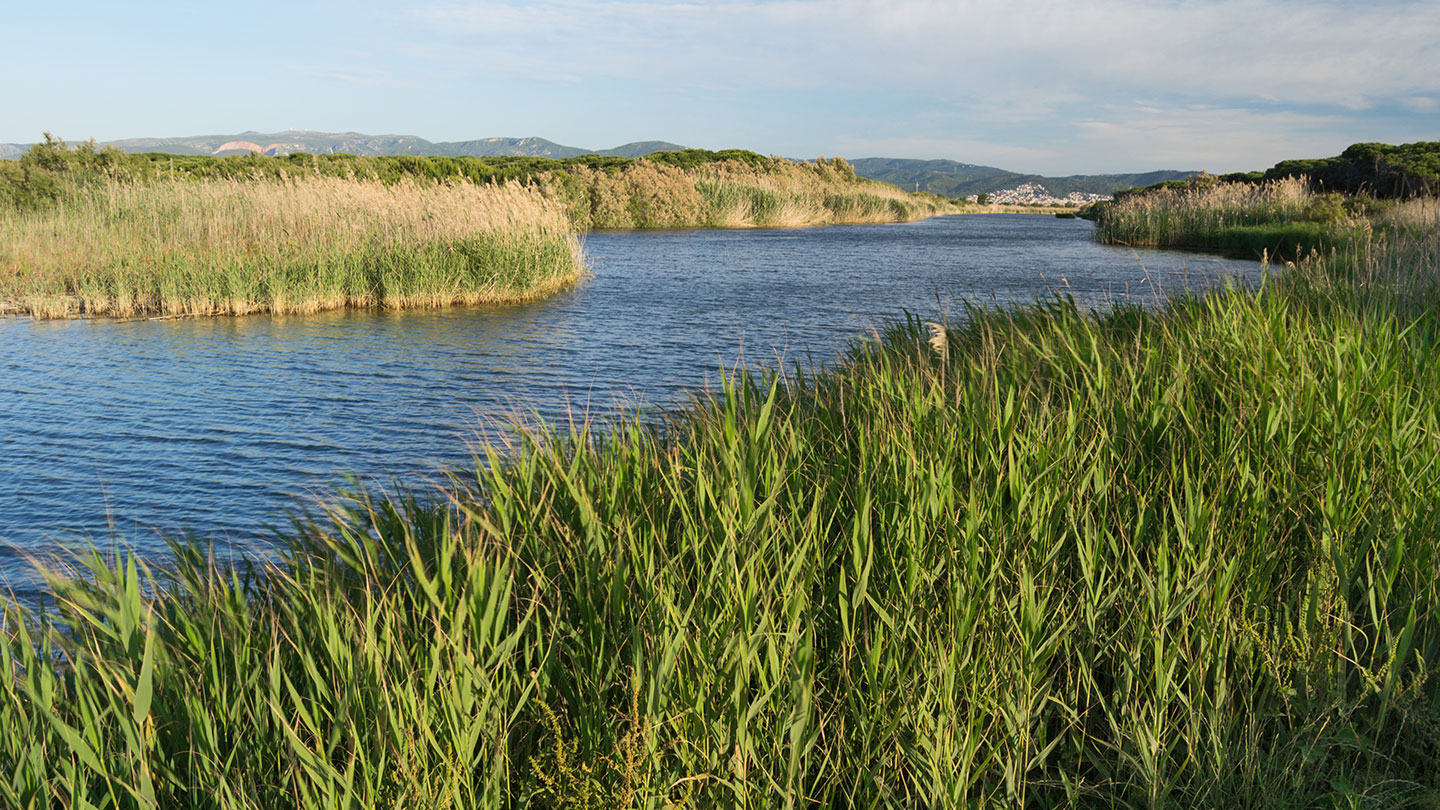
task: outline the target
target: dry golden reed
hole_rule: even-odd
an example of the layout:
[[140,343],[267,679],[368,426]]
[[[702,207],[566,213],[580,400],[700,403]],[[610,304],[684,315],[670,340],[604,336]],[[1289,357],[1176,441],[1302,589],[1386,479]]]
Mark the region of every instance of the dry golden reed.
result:
[[0,215],[0,298],[8,308],[47,318],[81,314],[117,316],[311,312],[340,307],[403,307],[511,301],[541,296],[575,281],[584,273],[583,258],[563,207],[531,188],[466,183],[396,183],[311,176],[278,182],[186,181],[102,185],[44,211]]
[[760,166],[732,159],[683,169],[642,160],[618,170],[593,169],[582,165],[567,167],[565,180],[554,176],[540,182],[548,197],[563,199],[578,229],[608,229],[710,227],[792,227],[908,221],[960,210],[952,204],[931,196],[913,195],[887,184],[856,177],[843,159],[799,163],[773,157]]
[[1299,221],[1306,219],[1314,196],[1305,177],[1292,177],[1259,184],[1218,182],[1195,182],[1180,188],[1160,188],[1124,197],[1104,210],[1099,226],[1102,241],[1135,245],[1174,245],[1205,246],[1215,242],[1219,234],[1236,227]]

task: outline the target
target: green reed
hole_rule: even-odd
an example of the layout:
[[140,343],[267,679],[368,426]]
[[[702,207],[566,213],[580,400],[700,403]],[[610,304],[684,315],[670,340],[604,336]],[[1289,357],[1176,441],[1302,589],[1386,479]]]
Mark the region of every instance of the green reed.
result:
[[1097,239],[1114,244],[1217,249],[1245,257],[1288,256],[1343,247],[1348,243],[1366,237],[1367,215],[1392,206],[1389,202],[1341,195],[1312,193],[1306,177],[1295,177],[1256,184],[1217,182],[1205,176],[1178,187],[1166,187],[1125,194],[1098,210]]
[[0,655],[11,675],[0,701],[0,802],[9,807],[1145,807],[1433,807],[1440,798],[1440,581],[1440,389],[1437,240],[1432,237],[1307,263],[1252,290],[1224,287],[1148,310],[1127,305],[1091,315],[1063,297],[1014,311],[970,310],[956,323],[897,322],[828,369],[734,375],[658,427],[633,419],[525,433],[434,497],[349,495],[285,535],[281,560],[252,570],[218,569],[195,543],[180,542],[163,570],[96,555],[53,579],[51,610],[8,606]]

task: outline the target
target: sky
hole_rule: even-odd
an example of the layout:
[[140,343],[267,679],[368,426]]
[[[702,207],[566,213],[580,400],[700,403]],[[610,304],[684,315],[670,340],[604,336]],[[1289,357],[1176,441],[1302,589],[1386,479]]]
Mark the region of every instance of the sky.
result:
[[1333,156],[1353,142],[1440,140],[1440,2],[1293,0],[949,0],[728,0],[710,3],[655,0],[443,0],[436,2],[145,3],[0,1],[0,142],[29,143],[48,131],[68,140],[161,137],[293,129],[415,135],[434,141],[534,136],[593,150],[650,139],[712,149],[735,147],[799,158],[818,156],[940,158],[1050,175],[1180,169],[1218,172],[1263,169],[1285,158]]

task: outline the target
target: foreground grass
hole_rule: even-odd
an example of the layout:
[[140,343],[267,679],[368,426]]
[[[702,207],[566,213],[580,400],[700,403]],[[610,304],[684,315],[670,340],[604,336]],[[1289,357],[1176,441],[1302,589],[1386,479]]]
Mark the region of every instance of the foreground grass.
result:
[[267,183],[226,180],[160,181],[143,184],[108,182],[80,188],[53,206],[0,214],[0,308],[53,318],[78,314],[115,316],[241,314],[253,312],[300,313],[342,307],[402,307],[513,301],[543,296],[580,278],[584,262],[563,209],[534,190],[511,186],[402,181],[391,184],[317,176]]
[[190,543],[164,571],[97,558],[54,580],[50,612],[6,607],[0,711],[0,802],[9,807],[222,807],[226,808],[803,806],[1056,807],[1434,807],[1440,800],[1440,581],[1440,413],[1440,320],[1434,307],[1440,240],[1382,243],[1344,265],[1309,262],[1257,291],[1231,289],[1092,317],[1063,299],[1012,312],[972,312],[962,325],[898,324],[827,372],[793,371],[783,380],[741,375],[659,429],[635,423],[531,435],[452,485],[442,507],[356,496],[288,534],[283,561],[255,571],[219,571]]

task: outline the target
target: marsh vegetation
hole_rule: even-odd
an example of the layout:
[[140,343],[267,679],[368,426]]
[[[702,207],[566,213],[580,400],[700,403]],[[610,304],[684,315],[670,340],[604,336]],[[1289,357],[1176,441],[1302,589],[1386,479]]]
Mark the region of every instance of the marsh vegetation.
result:
[[19,161],[0,166],[0,249],[0,311],[21,311],[41,317],[226,314],[307,312],[338,307],[406,307],[516,301],[548,294],[582,277],[585,268],[574,233],[597,229],[728,227],[782,227],[907,221],[960,209],[950,201],[859,178],[842,158],[801,163],[735,150],[658,153],[648,160],[599,156],[568,160],[318,156],[206,158],[124,154],[85,143],[73,149],[49,137]]
[[1317,191],[1315,183],[1304,176],[1254,182],[1229,182],[1206,176],[1118,195],[1114,202],[1097,205],[1097,239],[1110,244],[1215,249],[1238,255],[1292,260],[1303,253],[1358,249],[1369,244],[1377,231],[1424,234],[1440,223],[1440,207],[1432,197],[1418,197],[1403,201],[1369,196]]
[[[1297,180],[1241,188],[1217,183],[1120,200],[1101,219],[1105,237],[1154,244],[1216,244],[1248,229],[1306,222],[1321,241],[1259,285],[1177,295],[1159,306],[1085,311],[1063,295],[1015,309],[969,308],[959,320],[898,321],[827,368],[733,369],[722,385],[665,417],[531,428],[434,491],[342,495],[280,535],[276,562],[223,568],[199,542],[177,539],[165,568],[97,551],[53,570],[46,604],[5,603],[0,649],[0,802],[15,807],[179,808],[824,806],[1029,807],[1434,807],[1440,798],[1440,413],[1439,227],[1426,200],[1393,205],[1316,194]],[[656,227],[686,217],[798,224],[844,207],[806,193],[846,181],[831,163],[765,173],[739,162],[575,170],[557,187],[289,176],[262,184],[217,178],[118,186],[106,181],[12,221],[144,236],[133,243],[184,247],[218,209],[273,235],[265,212],[299,206],[279,223],[310,222],[304,244],[337,238],[346,252],[367,250],[393,228],[412,243],[455,233],[407,210],[425,211],[458,194],[493,194],[483,221],[501,233],[546,205],[561,258],[584,199],[590,220]],[[210,253],[263,251],[261,237],[204,244]],[[130,256],[100,237],[72,248],[87,257]],[[402,194],[425,200],[345,232]],[[352,211],[332,222],[314,211]]]
[[204,548],[181,541],[165,570],[96,555],[53,580],[50,612],[9,606],[1,654],[12,674],[0,703],[1,794],[10,806],[224,807],[459,806],[1033,806],[1202,807],[1433,806],[1440,744],[1440,588],[1435,578],[1440,503],[1436,289],[1440,268],[1436,231],[1378,233],[1367,251],[1305,260],[1258,287],[1175,297],[1162,308],[1085,313],[1064,297],[1013,310],[973,310],[954,323],[899,322],[828,370],[742,371],[658,428],[638,420],[534,430],[433,494],[346,497],[285,535],[281,562],[247,571],[213,567]]
[[348,306],[388,308],[513,301],[540,296],[576,281],[585,270],[580,245],[559,205],[517,185],[429,184],[315,177],[265,183],[229,180],[159,181],[143,184],[105,183],[79,190],[57,205],[0,217],[0,269],[11,305],[41,317],[244,314],[252,312],[297,313]]

